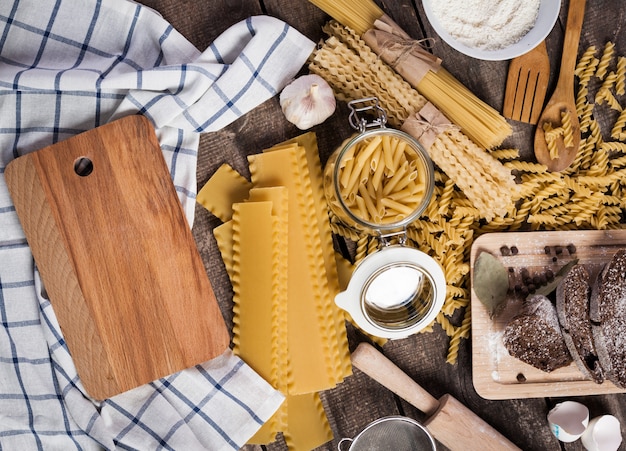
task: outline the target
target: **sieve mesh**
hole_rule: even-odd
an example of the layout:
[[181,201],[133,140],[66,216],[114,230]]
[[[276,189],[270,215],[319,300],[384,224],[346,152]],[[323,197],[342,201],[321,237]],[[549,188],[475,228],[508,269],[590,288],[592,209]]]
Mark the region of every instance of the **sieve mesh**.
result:
[[387,417],[372,423],[367,427],[355,438],[348,451],[432,451],[436,449],[435,442],[428,432],[418,423],[410,419],[403,417]]

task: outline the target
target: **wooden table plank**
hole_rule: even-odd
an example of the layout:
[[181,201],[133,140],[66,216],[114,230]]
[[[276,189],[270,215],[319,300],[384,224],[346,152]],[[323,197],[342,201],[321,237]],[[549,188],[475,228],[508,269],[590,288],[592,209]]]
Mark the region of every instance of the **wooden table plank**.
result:
[[[580,441],[560,446],[550,432],[546,422],[547,411],[564,398],[540,398],[517,400],[492,401],[481,398],[473,388],[471,369],[472,356],[469,340],[462,340],[458,362],[454,365],[445,363],[448,338],[438,325],[434,331],[384,345],[384,353],[435,397],[450,393],[524,450],[563,449],[569,451],[583,450]],[[328,17],[306,0],[215,0],[198,5],[187,0],[142,0],[144,4],[154,7],[197,47],[202,50],[227,27],[248,15],[266,13],[285,20],[316,42],[323,37],[321,27]],[[201,187],[223,162],[228,162],[244,176],[249,177],[246,156],[302,133],[283,118],[277,98],[268,101],[221,131],[202,135],[199,153],[197,179]],[[445,67],[479,97],[501,111],[508,62],[479,61],[460,54],[436,37],[425,15],[420,1],[404,0],[381,0],[379,5],[414,38],[434,37],[433,51],[443,59]],[[355,374],[337,387],[321,394],[336,439],[318,449],[334,451],[340,438],[354,436],[371,421],[382,416],[401,413],[420,420],[424,415],[356,369]],[[609,40],[616,44],[616,54],[626,55],[625,8],[620,0],[595,0],[588,2],[580,47],[584,49],[593,44],[600,48]],[[211,232],[220,221],[198,206],[193,232],[227,323],[232,322],[232,290]],[[343,139],[353,133],[347,123],[347,107],[341,103],[336,113],[325,123],[312,129],[317,133],[323,163]],[[589,407],[592,416],[611,413],[626,425],[626,394],[566,398],[582,402]],[[554,87],[558,71],[568,0],[563,0],[560,19],[546,41],[552,64],[550,90]],[[532,139],[535,127],[513,121],[513,135],[502,145],[520,148],[525,158],[532,158]],[[246,446],[247,450],[287,450],[281,439],[267,447]],[[350,344],[353,349],[362,338],[350,327]]]

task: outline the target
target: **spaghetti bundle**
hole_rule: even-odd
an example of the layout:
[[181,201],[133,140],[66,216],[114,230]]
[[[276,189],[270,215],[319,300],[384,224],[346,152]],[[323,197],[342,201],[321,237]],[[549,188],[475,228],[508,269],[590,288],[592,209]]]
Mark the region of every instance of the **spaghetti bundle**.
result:
[[361,35],[371,28],[375,22],[383,16],[384,12],[372,1],[368,1],[340,0],[336,1],[328,0],[310,0],[310,2],[324,11],[341,24],[349,27]]
[[[437,65],[430,67],[429,63],[432,55],[420,50],[414,41],[371,0],[309,0],[323,10],[341,24],[354,30],[358,36],[362,36],[373,50],[420,93],[454,123],[460,127],[467,136],[482,147],[489,149],[499,146],[512,132],[511,126],[499,112],[478,98],[444,68]],[[405,60],[405,56],[417,54],[417,59]],[[426,65],[419,64],[421,59],[426,59]]]

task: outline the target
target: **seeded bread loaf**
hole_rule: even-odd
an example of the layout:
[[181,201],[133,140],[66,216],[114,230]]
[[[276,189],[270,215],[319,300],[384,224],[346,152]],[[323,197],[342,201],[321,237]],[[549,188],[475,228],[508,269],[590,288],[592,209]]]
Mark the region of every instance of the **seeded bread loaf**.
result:
[[503,337],[503,343],[510,355],[547,373],[571,363],[572,359],[560,329],[556,308],[548,298],[542,295],[537,295],[525,299],[521,311],[506,326]]
[[585,377],[601,384],[605,379],[600,365],[594,341],[590,319],[590,300],[591,288],[589,271],[582,265],[575,265],[556,288],[556,309],[564,340],[574,361]]
[[626,249],[616,252],[612,258],[605,266],[598,276],[592,290],[590,305],[590,316],[592,323],[593,338],[598,352],[598,357],[606,378],[621,388],[626,388]]

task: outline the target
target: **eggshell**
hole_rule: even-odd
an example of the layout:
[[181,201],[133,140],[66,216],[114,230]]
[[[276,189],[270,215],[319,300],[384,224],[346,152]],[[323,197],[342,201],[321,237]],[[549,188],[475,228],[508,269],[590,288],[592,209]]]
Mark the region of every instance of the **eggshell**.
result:
[[591,451],[616,451],[620,446],[622,439],[619,420],[615,417],[611,415],[603,415],[594,418],[590,421],[588,426],[581,438],[582,443],[586,450]]
[[556,405],[548,414],[547,418],[552,432],[556,438],[563,442],[573,442],[582,436],[586,429],[589,421],[589,412],[587,407],[580,403],[572,401],[566,401]]

